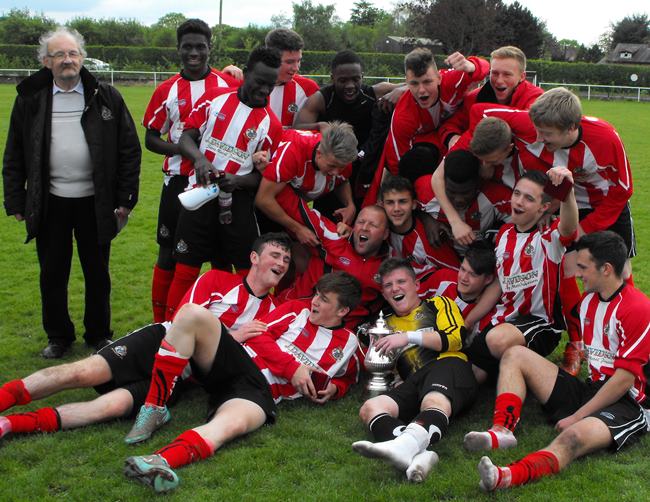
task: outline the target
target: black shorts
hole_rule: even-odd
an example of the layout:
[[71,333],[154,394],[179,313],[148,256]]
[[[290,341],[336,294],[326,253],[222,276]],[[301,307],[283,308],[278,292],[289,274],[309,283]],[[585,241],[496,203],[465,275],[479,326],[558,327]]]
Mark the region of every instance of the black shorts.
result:
[[144,402],[149,389],[153,368],[155,356],[166,333],[168,323],[151,324],[134,331],[104,347],[96,353],[106,360],[111,370],[113,380],[94,387],[99,394],[107,393],[118,388],[122,388],[126,390],[132,395],[134,403],[132,414],[136,414]]
[[[628,393],[616,402],[590,415],[602,421],[609,428],[613,442],[610,448],[617,450],[624,446],[638,441],[648,430],[649,425],[646,420],[644,412],[640,406]],[[605,382],[599,382],[583,381],[570,375],[560,368],[552,393],[543,408],[550,422],[554,423],[574,413],[595,395]]]
[[420,369],[410,376],[400,385],[390,390],[386,395],[395,401],[399,408],[399,418],[408,424],[420,411],[420,406],[423,399],[429,392],[439,392],[450,400],[452,407],[452,416],[455,416],[475,402],[478,386],[471,368],[471,364],[457,357],[446,357],[436,360]]
[[161,192],[158,215],[157,234],[157,243],[162,247],[173,248],[174,244],[174,238],[177,226],[179,216],[182,206],[177,196],[184,191],[188,184],[188,176],[175,175],[167,178],[163,184]]
[[[561,338],[562,328],[555,324],[551,324],[541,318],[528,314],[511,319],[505,322],[513,325],[519,329],[525,338],[526,346],[541,356],[545,357],[552,353],[557,346]],[[470,347],[464,350],[474,365],[485,371],[491,376],[497,376],[499,365],[499,360],[495,359],[490,352],[486,342],[486,336],[495,326],[489,325],[480,332],[474,339]]]
[[227,269],[230,264],[238,268],[250,268],[249,258],[253,242],[258,238],[259,232],[254,209],[254,196],[246,190],[237,190],[233,193],[232,210],[232,223],[224,225],[219,222],[219,207],[217,198],[210,201],[195,211],[189,211],[183,208],[180,213],[175,236],[174,257],[177,262],[192,266],[200,266],[204,263],[211,262],[220,268]]
[[203,375],[201,371],[192,363],[193,374],[203,386],[210,396],[208,418],[212,417],[218,408],[226,401],[237,398],[248,400],[258,405],[264,410],[269,424],[275,422],[277,411],[269,384],[257,366],[241,344],[234,340],[227,330],[223,330],[219,344],[212,367],[207,375]]
[[[634,229],[629,202],[628,202],[612,226],[606,229],[615,232],[623,238],[628,250],[628,257],[631,258],[636,256],[636,242]],[[594,211],[593,209],[579,209],[579,219],[581,220]],[[572,250],[571,246],[567,251]]]

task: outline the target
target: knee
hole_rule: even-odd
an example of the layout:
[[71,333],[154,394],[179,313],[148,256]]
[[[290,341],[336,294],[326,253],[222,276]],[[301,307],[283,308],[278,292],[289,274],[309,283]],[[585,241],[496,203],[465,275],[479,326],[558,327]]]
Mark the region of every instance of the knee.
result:
[[442,411],[449,417],[451,414],[451,403],[449,399],[441,393],[437,392],[431,392],[425,395],[421,403],[420,409],[423,410],[430,408],[435,408]]
[[361,420],[364,424],[369,424],[370,420],[380,413],[387,411],[380,406],[377,398],[373,398],[366,401],[361,407],[359,411],[359,416]]
[[516,346],[506,347],[501,357],[501,364],[513,366],[514,365],[519,365],[521,362],[526,360],[529,349],[523,346],[515,345]]
[[486,343],[489,350],[493,357],[500,359],[508,349],[519,346],[515,338],[511,333],[504,329],[493,329],[486,335]]
[[554,443],[569,453],[570,458],[575,458],[587,443],[588,439],[583,430],[578,427],[570,427],[565,430],[555,439]]
[[120,388],[120,392],[113,392],[109,399],[103,398],[104,396],[98,398],[99,410],[100,416],[104,419],[111,419],[124,417],[131,413],[133,406],[133,399],[130,393]]
[[208,310],[200,306],[193,303],[186,303],[178,310],[174,318],[173,323],[177,325],[181,323],[184,325],[193,325],[202,324],[206,315],[211,319],[215,318],[210,314]]
[[249,423],[245,416],[239,415],[241,416],[234,416],[223,426],[223,430],[224,440],[231,438],[235,438],[243,435],[249,432],[250,428]]

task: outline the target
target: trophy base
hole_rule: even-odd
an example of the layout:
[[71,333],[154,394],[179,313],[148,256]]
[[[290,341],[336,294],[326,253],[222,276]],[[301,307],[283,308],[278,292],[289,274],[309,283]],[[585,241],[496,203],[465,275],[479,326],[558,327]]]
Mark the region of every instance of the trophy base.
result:
[[365,393],[368,398],[372,398],[386,393],[393,388],[393,378],[394,378],[392,374],[372,374],[372,377],[367,381],[365,389]]

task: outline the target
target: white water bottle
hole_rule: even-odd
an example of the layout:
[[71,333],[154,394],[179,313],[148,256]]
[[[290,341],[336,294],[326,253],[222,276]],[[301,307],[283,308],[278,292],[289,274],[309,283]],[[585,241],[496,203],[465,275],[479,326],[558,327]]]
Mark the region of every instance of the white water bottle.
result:
[[224,191],[220,191],[218,195],[219,207],[220,211],[219,215],[219,219],[220,223],[226,225],[231,224],[232,220],[232,193]]
[[220,192],[219,187],[217,183],[213,183],[206,186],[198,186],[179,194],[178,197],[181,203],[185,209],[192,211],[196,210],[203,206],[204,204],[218,196]]

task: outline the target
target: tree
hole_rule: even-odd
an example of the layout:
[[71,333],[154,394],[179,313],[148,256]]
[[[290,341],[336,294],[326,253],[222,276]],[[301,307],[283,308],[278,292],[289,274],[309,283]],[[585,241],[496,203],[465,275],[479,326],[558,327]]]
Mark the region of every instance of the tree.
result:
[[334,15],[335,9],[335,5],[331,4],[327,5],[314,5],[311,0],[302,0],[302,3],[293,3],[293,24],[294,30],[302,36],[305,42],[305,47],[310,50],[337,50],[340,45],[337,30],[339,24],[338,20]]
[[611,23],[612,34],[611,36],[610,49],[612,49],[619,43],[635,43],[640,44],[650,42],[650,19],[648,14],[635,14],[630,17],[626,17],[616,23]]
[[540,21],[534,16],[530,10],[516,1],[509,5],[503,5],[499,6],[496,18],[496,25],[497,27],[495,32],[494,47],[506,45],[513,45],[520,48],[524,52],[528,58],[536,58],[540,56],[543,50],[544,38],[544,23]]
[[34,14],[33,16],[28,8],[23,9],[13,8],[5,15],[0,17],[0,43],[9,44],[15,44],[38,45],[40,36],[44,33],[55,28],[56,24],[52,19],[46,17],[41,13],[40,15]]
[[412,36],[426,37],[439,40],[443,45],[446,52],[460,51],[464,54],[487,54],[495,47],[494,41],[498,9],[502,6],[502,0],[409,0],[401,5],[409,14],[408,23],[411,29]]
[[186,16],[181,13],[173,13],[168,13],[159,18],[157,22],[150,27],[155,28],[166,28],[176,30],[181,24],[187,20]]
[[598,44],[594,44],[588,47],[581,44],[579,47],[578,52],[577,59],[580,61],[595,63],[601,60],[604,55],[604,53]]
[[356,25],[373,27],[381,20],[389,16],[387,12],[374,6],[369,1],[361,0],[354,3],[354,6],[351,12],[350,23]]

